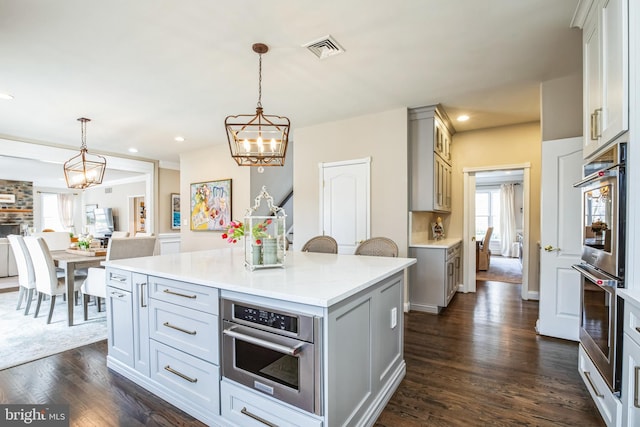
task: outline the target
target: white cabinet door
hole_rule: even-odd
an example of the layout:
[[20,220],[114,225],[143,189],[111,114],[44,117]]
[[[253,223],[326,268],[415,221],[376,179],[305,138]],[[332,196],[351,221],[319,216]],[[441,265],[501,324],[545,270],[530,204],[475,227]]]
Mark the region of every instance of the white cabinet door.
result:
[[583,30],[583,96],[584,114],[583,125],[584,129],[583,134],[584,139],[583,148],[585,158],[597,150],[598,146],[598,132],[597,127],[598,119],[598,115],[601,111],[602,99],[601,56],[601,38],[600,33],[601,27],[599,23],[600,15],[598,12],[599,7],[599,2],[595,2],[592,7],[595,12],[591,12]]
[[134,341],[134,368],[146,376],[150,376],[149,359],[150,355],[149,348],[149,295],[147,275],[138,273],[134,273],[132,278],[133,286],[132,298]]
[[603,103],[601,121],[601,145],[604,145],[628,129],[628,0],[607,0],[602,11],[602,53]]
[[108,351],[108,356],[118,360],[127,366],[134,367],[134,331],[133,326],[132,293],[108,285],[106,298],[107,308]]

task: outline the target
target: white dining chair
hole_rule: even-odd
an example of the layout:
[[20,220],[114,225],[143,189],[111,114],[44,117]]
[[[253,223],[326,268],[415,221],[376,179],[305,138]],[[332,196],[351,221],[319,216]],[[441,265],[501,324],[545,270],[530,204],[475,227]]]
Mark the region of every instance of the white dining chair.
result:
[[[38,297],[34,317],[38,316],[43,297],[48,294],[51,298],[51,302],[47,320],[47,324],[51,323],[52,316],[55,305],[56,296],[65,294],[66,291],[65,278],[58,276],[54,262],[46,242],[42,237],[26,236],[24,240],[32,261],[33,268],[35,276],[35,282],[38,293]],[[76,276],[74,287],[75,291],[79,290],[85,276]],[[74,298],[71,294],[68,298]]]
[[35,275],[31,259],[23,237],[19,235],[8,235],[7,237],[9,241],[15,257],[18,274],[19,292],[16,310],[20,310],[21,308],[22,301],[26,299],[26,304],[24,314],[28,315],[34,292],[36,288]]
[[[138,237],[133,239],[127,238],[122,238],[110,239],[107,248],[106,261],[129,258],[135,258],[153,255],[156,241],[156,237]],[[88,269],[88,274],[81,287],[81,292],[83,296],[83,303],[84,321],[88,320],[88,305],[90,296],[96,297],[97,312],[101,312],[101,299],[106,298],[106,276],[105,269],[101,267],[92,267]]]
[[118,238],[125,238],[129,237],[129,232],[127,231],[113,231],[110,237],[111,239]]
[[45,240],[50,251],[63,250],[68,249],[71,244],[71,234],[68,232],[60,232],[54,231],[52,232],[37,232],[32,234],[33,237],[41,237]]

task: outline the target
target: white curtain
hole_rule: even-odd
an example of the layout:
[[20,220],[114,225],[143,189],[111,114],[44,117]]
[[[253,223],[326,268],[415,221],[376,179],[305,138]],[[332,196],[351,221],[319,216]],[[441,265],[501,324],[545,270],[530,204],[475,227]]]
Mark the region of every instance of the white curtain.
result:
[[518,255],[513,252],[513,244],[516,240],[515,207],[515,184],[502,184],[500,190],[501,215],[500,216],[501,250],[501,255],[504,257],[510,257]]
[[74,220],[74,195],[70,193],[61,193],[57,195],[58,203],[58,214],[61,222],[64,227],[69,231],[73,231],[74,225],[73,218]]

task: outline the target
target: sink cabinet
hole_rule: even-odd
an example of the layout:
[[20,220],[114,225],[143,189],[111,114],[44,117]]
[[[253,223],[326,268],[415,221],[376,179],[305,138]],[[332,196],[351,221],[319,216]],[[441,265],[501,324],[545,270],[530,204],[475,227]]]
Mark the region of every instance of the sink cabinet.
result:
[[452,175],[451,148],[452,128],[446,113],[437,106],[430,106],[413,109],[409,111],[409,140],[410,174],[409,178],[410,186],[410,211],[426,211],[451,212],[451,179]]

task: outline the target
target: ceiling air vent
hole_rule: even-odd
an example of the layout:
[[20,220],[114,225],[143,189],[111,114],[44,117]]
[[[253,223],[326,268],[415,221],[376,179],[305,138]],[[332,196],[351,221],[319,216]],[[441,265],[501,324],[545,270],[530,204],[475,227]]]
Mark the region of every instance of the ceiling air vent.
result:
[[329,35],[318,40],[302,45],[305,47],[319,58],[324,59],[330,56],[333,56],[345,52],[344,48],[334,39]]

